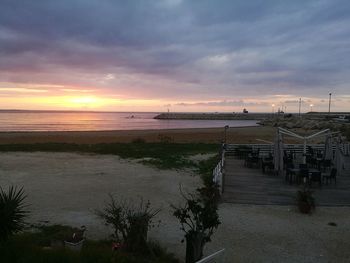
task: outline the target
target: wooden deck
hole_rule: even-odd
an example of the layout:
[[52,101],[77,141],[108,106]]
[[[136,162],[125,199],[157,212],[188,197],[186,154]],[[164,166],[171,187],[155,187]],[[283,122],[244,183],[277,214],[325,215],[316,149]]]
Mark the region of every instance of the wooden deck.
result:
[[[291,205],[295,204],[295,198],[297,190],[301,188],[301,186],[291,185],[286,182],[284,176],[277,176],[262,173],[261,169],[244,167],[244,161],[235,159],[234,157],[228,156],[225,161],[224,190],[223,197],[222,195],[223,202],[243,204],[276,205]],[[318,183],[314,183],[312,189],[314,192],[315,201],[317,206],[350,206],[350,174],[348,170],[343,176],[337,176],[337,184],[334,183],[320,187]]]

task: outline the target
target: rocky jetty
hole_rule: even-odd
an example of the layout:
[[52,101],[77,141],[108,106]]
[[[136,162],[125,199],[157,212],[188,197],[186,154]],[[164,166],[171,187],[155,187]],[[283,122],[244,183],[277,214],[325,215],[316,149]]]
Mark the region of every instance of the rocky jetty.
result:
[[263,120],[267,118],[271,117],[272,114],[264,113],[162,113],[158,115],[153,118],[157,119],[188,120]]
[[342,130],[349,127],[350,123],[340,122],[335,119],[330,118],[326,118],[323,116],[318,117],[305,115],[300,116],[288,114],[290,115],[286,115],[276,116],[269,118],[263,120],[259,122],[259,124],[265,126],[280,127],[290,129],[296,129],[301,128],[307,130],[322,130],[328,128],[335,131],[338,130]]

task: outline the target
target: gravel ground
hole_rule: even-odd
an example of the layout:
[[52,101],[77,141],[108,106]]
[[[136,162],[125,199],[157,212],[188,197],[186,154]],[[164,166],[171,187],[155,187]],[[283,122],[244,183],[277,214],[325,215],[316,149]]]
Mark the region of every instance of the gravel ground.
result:
[[[164,171],[145,166],[133,161],[124,160],[115,156],[66,153],[0,153],[0,186],[6,189],[9,184],[24,186],[31,212],[30,221],[36,223],[40,221],[49,221],[53,223],[69,224],[75,226],[86,225],[88,229],[87,235],[92,238],[106,238],[111,232],[94,214],[95,209],[101,209],[108,198],[109,193],[137,200],[139,196],[150,200],[153,207],[163,207],[158,217],[162,222],[159,228],[152,229],[150,235],[180,257],[184,256],[184,244],[179,243],[182,237],[177,220],[172,215],[168,204],[180,202],[179,185],[183,185],[184,189],[191,190],[201,183],[199,177],[184,171]],[[206,248],[206,254],[222,248],[226,249],[225,262],[350,262],[350,207],[319,207],[312,216],[302,215],[296,212],[294,207],[282,206],[264,206],[221,204],[220,213],[222,223],[210,244]],[[335,222],[338,226],[329,226],[328,222]]]

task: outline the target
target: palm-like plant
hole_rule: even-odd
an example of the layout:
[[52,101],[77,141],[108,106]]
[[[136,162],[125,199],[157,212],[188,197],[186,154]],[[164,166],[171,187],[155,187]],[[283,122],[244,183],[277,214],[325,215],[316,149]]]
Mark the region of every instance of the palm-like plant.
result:
[[23,187],[19,188],[12,186],[10,186],[7,193],[0,187],[0,241],[4,241],[8,239],[11,235],[17,232],[22,230],[25,226],[24,220],[28,213],[25,209],[25,205],[24,201],[26,197],[24,193]]

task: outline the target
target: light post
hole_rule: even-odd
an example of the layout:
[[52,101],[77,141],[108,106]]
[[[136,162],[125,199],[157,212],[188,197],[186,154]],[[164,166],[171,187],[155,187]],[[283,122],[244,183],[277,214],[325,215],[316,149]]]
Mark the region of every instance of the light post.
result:
[[227,140],[227,131],[229,128],[229,126],[227,125],[225,126],[224,127],[224,142],[226,146]]
[[314,111],[313,110],[313,106],[315,105],[311,104],[310,105],[310,112]]
[[272,106],[272,112],[274,115],[275,111],[275,104],[270,105]]
[[331,101],[331,99],[332,93],[329,93],[329,107],[328,114],[330,115]]
[[301,98],[299,98],[299,118],[301,115]]

